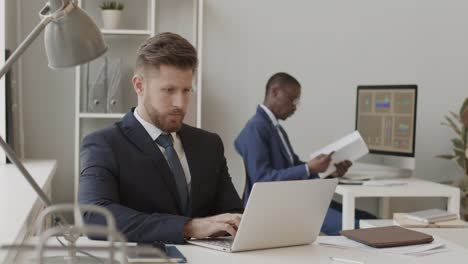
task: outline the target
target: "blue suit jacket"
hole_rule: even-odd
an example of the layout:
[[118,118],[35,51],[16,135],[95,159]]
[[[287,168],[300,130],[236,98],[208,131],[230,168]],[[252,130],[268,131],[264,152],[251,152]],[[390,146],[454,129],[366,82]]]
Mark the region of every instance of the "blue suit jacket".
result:
[[304,162],[300,160],[293,150],[286,132],[283,130],[286,142],[293,155],[293,164],[291,164],[289,157],[276,128],[267,114],[259,105],[256,113],[247,123],[236,139],[234,144],[238,153],[242,156],[247,173],[244,197],[244,204],[246,203],[250,194],[254,182],[273,181],[296,180],[316,178],[317,174],[308,175]]
[[[83,141],[80,154],[81,162],[80,182],[78,199],[80,203],[104,206],[112,212],[116,219],[118,228],[126,236],[129,241],[142,242],[164,241],[174,243],[184,243],[183,228],[189,217],[183,216],[174,178],[164,156],[143,127],[135,118],[132,109],[121,121],[108,128],[90,134]],[[232,183],[227,168],[222,141],[217,135],[184,124],[178,133],[184,148],[191,175],[191,193],[190,198],[192,209],[192,217],[204,217],[227,212],[242,212],[242,203]],[[86,213],[85,218],[86,223],[99,224],[105,224],[102,217],[94,214]]]

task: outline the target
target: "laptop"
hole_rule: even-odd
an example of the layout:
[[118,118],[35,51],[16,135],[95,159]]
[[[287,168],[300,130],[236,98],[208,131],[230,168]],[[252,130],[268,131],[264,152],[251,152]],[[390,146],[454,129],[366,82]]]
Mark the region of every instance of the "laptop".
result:
[[250,197],[247,204],[235,237],[228,237],[187,240],[188,243],[226,252],[236,252],[281,247],[310,244],[315,241],[319,233],[337,184],[337,179],[316,179],[310,180],[271,182],[262,182],[254,184]]

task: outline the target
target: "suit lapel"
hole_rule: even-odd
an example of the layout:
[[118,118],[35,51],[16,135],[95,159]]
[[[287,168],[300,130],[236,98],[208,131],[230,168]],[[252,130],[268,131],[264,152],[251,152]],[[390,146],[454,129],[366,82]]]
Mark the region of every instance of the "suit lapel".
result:
[[184,124],[178,133],[180,137],[185,154],[187,161],[191,177],[190,200],[192,211],[193,212],[197,211],[197,207],[200,202],[196,198],[201,197],[200,193],[200,186],[203,169],[200,162],[196,158],[200,155],[200,151],[197,148],[197,142],[190,131],[190,127]]
[[182,213],[181,202],[179,198],[177,189],[174,177],[164,156],[156,144],[151,138],[142,125],[138,121],[134,116],[133,112],[134,108],[124,116],[122,123],[122,129],[127,138],[145,154],[151,157],[151,160],[153,160],[161,176],[173,198],[177,201],[178,208],[180,213]]
[[274,135],[274,139],[276,142],[280,147],[280,151],[283,157],[289,165],[290,164],[291,164],[290,158],[280,137],[279,132],[275,125],[274,125],[272,121],[266,112],[259,106],[258,106],[257,110],[257,114],[258,114],[270,124],[271,133]]

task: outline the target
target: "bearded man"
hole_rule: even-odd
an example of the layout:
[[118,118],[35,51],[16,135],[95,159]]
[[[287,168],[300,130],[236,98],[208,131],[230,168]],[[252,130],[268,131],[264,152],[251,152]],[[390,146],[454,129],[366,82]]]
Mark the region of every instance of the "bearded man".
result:
[[[151,243],[155,241],[170,243],[184,243],[187,238],[204,238],[229,234],[235,236],[241,217],[243,206],[229,175],[222,142],[218,135],[184,124],[183,121],[192,92],[192,86],[198,60],[195,48],[185,39],[174,33],[162,33],[145,41],[139,48],[132,83],[138,98],[138,105],[127,113],[122,120],[109,127],[90,134],[83,139],[80,154],[81,166],[79,186],[79,203],[86,204],[100,205],[110,210],[116,219],[118,229],[132,242]],[[92,213],[84,213],[86,223],[104,225],[105,221],[103,217]]]

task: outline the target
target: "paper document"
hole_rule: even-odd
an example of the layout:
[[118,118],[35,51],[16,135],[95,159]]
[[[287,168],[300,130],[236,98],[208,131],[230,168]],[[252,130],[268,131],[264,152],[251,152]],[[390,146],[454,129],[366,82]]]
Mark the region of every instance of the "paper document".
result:
[[342,248],[351,248],[355,249],[368,251],[379,252],[390,254],[412,256],[421,256],[443,252],[448,251],[444,244],[439,242],[434,242],[427,244],[416,245],[395,247],[385,248],[374,248],[352,240],[342,236],[321,236],[318,240],[318,244]]
[[393,218],[393,223],[397,225],[399,225],[403,227],[414,228],[468,228],[468,223],[460,219],[458,219],[446,221],[435,223],[427,223],[420,221],[413,220],[406,217],[407,213],[394,213]]
[[366,186],[398,186],[405,185],[409,184],[405,181],[399,180],[369,180],[371,181],[364,182],[363,185]]
[[355,161],[368,153],[369,151],[366,144],[358,131],[355,131],[350,134],[327,146],[315,152],[310,155],[310,159],[314,158],[321,154],[329,154],[334,151],[335,152],[332,156],[332,160],[329,166],[325,172],[319,173],[319,177],[323,178],[327,176],[336,171],[335,163],[341,162],[345,160]]

